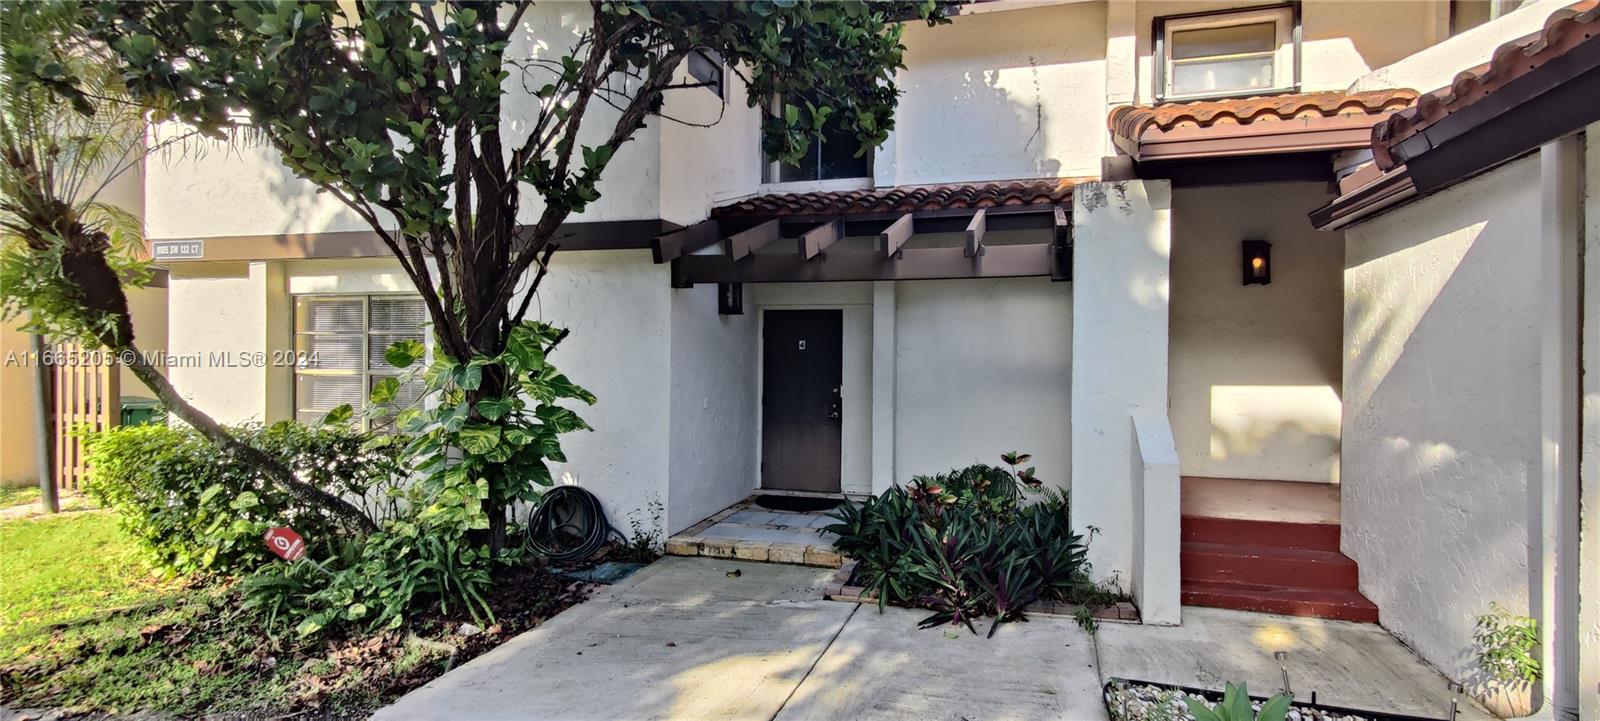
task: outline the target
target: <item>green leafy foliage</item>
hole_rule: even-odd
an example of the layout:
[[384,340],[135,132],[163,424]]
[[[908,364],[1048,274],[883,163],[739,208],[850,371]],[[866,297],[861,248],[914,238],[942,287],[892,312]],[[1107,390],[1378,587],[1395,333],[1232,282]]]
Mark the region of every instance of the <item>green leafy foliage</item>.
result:
[[[924,628],[955,623],[973,629],[974,618],[995,615],[991,636],[1002,621],[1025,620],[1026,606],[1040,599],[1076,601],[1093,595],[1097,589],[1088,579],[1085,543],[1070,527],[1070,507],[1065,493],[1044,489],[1030,469],[1012,470],[980,464],[934,476],[917,476],[905,487],[897,486],[860,504],[844,504],[831,515],[837,522],[824,529],[839,536],[834,545],[842,553],[858,561],[857,580],[884,604],[930,607],[936,612],[922,621]],[[1023,454],[1007,454],[1004,459],[1014,467],[1028,458]]]
[[[490,529],[491,516],[518,502],[537,500],[540,489],[554,485],[549,463],[566,461],[559,436],[589,427],[579,415],[559,403],[571,401],[592,405],[597,399],[550,364],[546,356],[565,333],[544,323],[525,322],[510,332],[504,352],[461,364],[448,357],[437,357],[426,367],[408,362],[409,369],[400,381],[421,378],[425,389],[416,407],[401,409],[395,422],[402,435],[393,439],[413,463],[425,500],[418,512],[419,521],[450,524],[465,530]],[[396,359],[414,361],[411,350],[398,343],[387,352]],[[493,378],[496,393],[486,393],[485,378]]]
[[1519,686],[1537,683],[1541,676],[1541,665],[1536,651],[1539,643],[1537,621],[1529,617],[1517,615],[1496,603],[1491,605],[1490,612],[1476,618],[1474,633],[1478,664],[1490,678],[1499,683]]
[[1196,721],[1284,721],[1293,698],[1284,694],[1275,695],[1261,704],[1259,711],[1255,708],[1249,696],[1246,684],[1242,683],[1236,686],[1231,683],[1226,683],[1223,700],[1214,705],[1193,699],[1184,699]]
[[[144,546],[154,564],[172,573],[244,573],[274,559],[261,541],[266,528],[289,525],[303,536],[311,549],[324,549],[341,537],[339,520],[321,508],[302,501],[226,450],[220,450],[194,430],[164,424],[114,428],[87,436],[90,494],[119,513],[124,528]],[[320,488],[348,498],[362,499],[369,508],[394,512],[400,466],[392,450],[368,447],[368,436],[340,427],[309,428],[285,421],[271,426],[244,426],[232,430],[244,441],[283,460],[297,475]]]

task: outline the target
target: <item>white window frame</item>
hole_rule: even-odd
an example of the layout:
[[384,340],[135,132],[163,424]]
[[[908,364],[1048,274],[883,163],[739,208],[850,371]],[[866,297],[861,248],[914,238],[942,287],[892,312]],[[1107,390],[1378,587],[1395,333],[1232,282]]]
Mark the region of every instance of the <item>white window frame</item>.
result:
[[[1161,53],[1155,60],[1160,64],[1158,100],[1165,102],[1254,95],[1262,95],[1294,91],[1298,85],[1296,74],[1298,44],[1295,36],[1296,12],[1292,5],[1275,6],[1222,11],[1200,15],[1167,17],[1160,20]],[[1272,22],[1276,29],[1276,44],[1273,54],[1273,84],[1264,88],[1246,88],[1199,93],[1179,94],[1173,92],[1173,37],[1176,32],[1259,24]],[[1224,58],[1228,56],[1208,56],[1212,58]]]
[[[295,351],[296,364],[291,373],[291,393],[292,419],[298,423],[302,412],[317,413],[319,409],[302,409],[299,405],[298,387],[301,375],[349,377],[361,378],[362,399],[360,407],[353,407],[358,427],[364,431],[371,430],[371,420],[363,413],[370,399],[371,385],[375,377],[397,377],[406,371],[398,368],[374,372],[371,366],[371,347],[373,331],[371,327],[371,307],[373,299],[408,299],[423,300],[419,294],[403,292],[374,293],[308,293],[292,294],[290,298],[290,324],[291,342]],[[360,299],[362,303],[361,350],[361,366],[360,370],[307,368],[301,366],[299,342],[300,336],[329,335],[343,335],[327,331],[299,331],[296,324],[299,300],[339,300],[346,301]],[[425,330],[423,342],[430,355],[432,350],[429,337]],[[394,415],[386,417],[392,423]],[[377,331],[382,333],[394,331]]]

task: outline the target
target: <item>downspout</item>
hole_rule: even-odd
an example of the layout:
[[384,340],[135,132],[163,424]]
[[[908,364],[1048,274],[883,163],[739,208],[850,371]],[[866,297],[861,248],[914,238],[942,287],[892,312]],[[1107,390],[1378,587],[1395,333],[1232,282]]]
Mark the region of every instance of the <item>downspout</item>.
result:
[[36,473],[41,495],[40,502],[47,513],[59,513],[59,501],[54,480],[52,391],[51,386],[51,368],[45,364],[46,346],[42,335],[32,333],[31,340],[35,375],[34,388],[36,431]]
[[1579,308],[1582,299],[1581,254],[1581,168],[1582,139],[1569,135],[1540,148],[1541,176],[1541,324],[1540,384],[1541,408],[1541,464],[1537,488],[1536,535],[1531,539],[1532,567],[1537,579],[1530,595],[1530,612],[1538,621],[1541,649],[1543,717],[1577,720],[1578,521],[1579,439],[1581,409]]

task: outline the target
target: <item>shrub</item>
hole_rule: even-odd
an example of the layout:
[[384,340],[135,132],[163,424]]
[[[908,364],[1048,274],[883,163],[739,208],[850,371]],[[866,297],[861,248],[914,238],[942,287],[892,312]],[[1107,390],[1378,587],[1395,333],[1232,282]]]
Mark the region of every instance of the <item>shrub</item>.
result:
[[1537,621],[1532,618],[1516,615],[1496,603],[1491,605],[1490,612],[1476,618],[1474,634],[1478,663],[1490,680],[1503,685],[1530,685],[1538,682],[1541,675],[1540,661],[1535,653],[1539,642]]
[[[91,471],[87,490],[102,503],[118,512],[123,526],[142,545],[156,565],[177,574],[209,573],[230,574],[245,572],[273,559],[261,540],[268,527],[290,525],[306,539],[309,553],[325,555],[341,534],[339,519],[323,509],[309,506],[188,427],[142,425],[91,433],[86,440]],[[288,421],[268,426],[246,426],[233,430],[242,440],[281,458],[303,479],[342,497],[362,499],[375,514],[394,513],[399,469],[393,450],[366,448],[368,436],[346,427],[308,428]]]
[[917,476],[905,487],[896,486],[859,504],[844,504],[831,515],[837,522],[824,529],[837,535],[835,548],[858,561],[857,580],[884,604],[926,607],[937,612],[920,622],[923,628],[951,623],[973,628],[973,618],[994,614],[991,636],[1001,621],[1024,620],[1025,607],[1039,599],[1071,601],[1096,593],[1088,578],[1085,543],[1070,527],[1070,507],[1066,493],[1046,488],[1034,477],[1032,468],[1018,469],[1030,457],[1011,452],[1002,456],[1011,469],[980,464],[934,476]]

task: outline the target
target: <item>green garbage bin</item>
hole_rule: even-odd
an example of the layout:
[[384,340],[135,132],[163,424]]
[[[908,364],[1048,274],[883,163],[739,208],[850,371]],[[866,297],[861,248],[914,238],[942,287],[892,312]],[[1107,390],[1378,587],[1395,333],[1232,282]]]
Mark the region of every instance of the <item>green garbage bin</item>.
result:
[[128,396],[121,399],[120,414],[120,423],[124,426],[134,426],[155,423],[157,418],[160,414],[161,404],[157,399],[137,396]]

